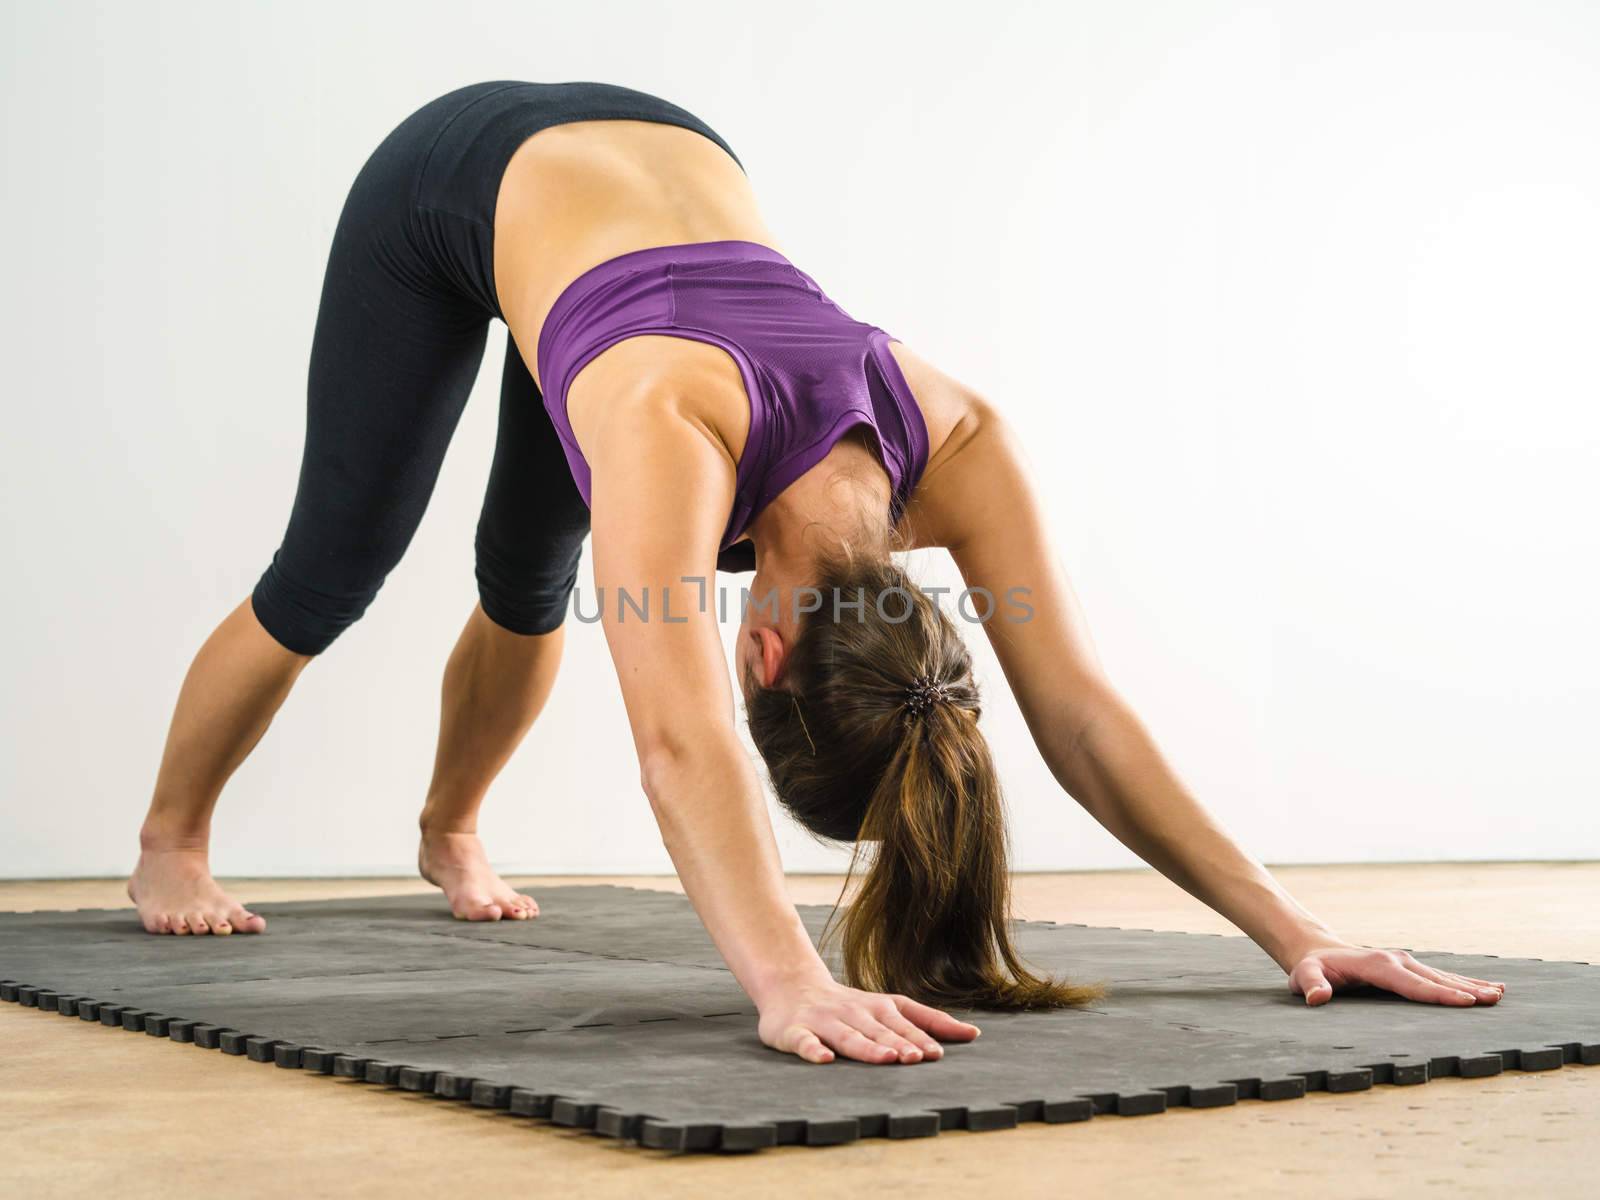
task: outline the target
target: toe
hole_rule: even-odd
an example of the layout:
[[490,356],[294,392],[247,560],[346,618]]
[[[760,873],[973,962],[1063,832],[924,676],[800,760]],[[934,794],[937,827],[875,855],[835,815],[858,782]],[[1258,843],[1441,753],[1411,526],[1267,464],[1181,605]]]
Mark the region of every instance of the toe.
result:
[[191,931],[185,916],[181,914],[173,914],[169,916],[170,932],[177,935],[188,935]]
[[486,921],[490,922],[499,921],[504,914],[500,904],[489,902],[473,906],[469,911],[467,919],[471,921]]
[[203,935],[211,932],[209,923],[205,915],[199,912],[186,914],[187,922],[192,933],[198,935]]
[[228,913],[227,922],[235,932],[246,933],[259,933],[264,931],[265,921],[260,917],[250,912],[241,905],[235,905]]

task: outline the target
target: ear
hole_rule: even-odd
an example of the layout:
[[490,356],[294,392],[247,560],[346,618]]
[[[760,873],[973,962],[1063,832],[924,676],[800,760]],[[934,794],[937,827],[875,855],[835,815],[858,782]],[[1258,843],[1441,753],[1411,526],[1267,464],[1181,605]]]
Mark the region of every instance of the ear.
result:
[[754,662],[759,683],[764,687],[774,687],[782,668],[785,650],[782,640],[776,630],[765,626],[760,626],[750,630],[747,636],[754,639]]

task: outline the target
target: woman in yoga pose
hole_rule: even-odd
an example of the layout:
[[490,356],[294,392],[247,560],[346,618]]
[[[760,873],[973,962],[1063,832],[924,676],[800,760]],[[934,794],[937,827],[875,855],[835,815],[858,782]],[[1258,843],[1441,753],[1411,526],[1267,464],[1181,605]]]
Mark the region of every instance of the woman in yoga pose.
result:
[[[729,967],[758,1007],[763,1041],[811,1061],[917,1062],[978,1031],[931,1005],[1005,1008],[1074,1004],[1094,989],[1032,974],[1008,936],[1004,818],[966,649],[952,620],[891,561],[892,550],[945,546],[991,618],[983,623],[1038,746],[1063,788],[1136,853],[1252,936],[1312,1005],[1359,981],[1442,1004],[1495,1003],[1502,987],[1343,941],[1292,900],[1191,797],[1099,666],[1053,551],[1017,439],[995,406],[877,327],[852,319],[778,250],[735,152],[700,119],[655,96],[600,83],[484,83],[440,97],[400,124],[360,171],[335,232],[312,348],[306,442],[296,498],[282,543],[253,592],[202,646],[182,686],[129,890],[150,933],[263,932],[266,922],[231,899],[209,875],[210,814],[227,779],[259,740],[304,667],[365,611],[412,537],[480,363],[491,317],[508,325],[496,450],[476,538],[478,601],[445,669],[437,761],[420,820],[419,866],[462,919],[531,919],[538,907],[494,874],[474,831],[487,788],[542,709],[556,674],[582,540],[592,527],[595,578],[646,792],[683,886]],[[752,735],[787,810],[818,835],[875,846],[842,928],[848,985],[832,978],[788,900],[757,774],[739,742],[711,587],[717,567],[755,571],[735,656]]]

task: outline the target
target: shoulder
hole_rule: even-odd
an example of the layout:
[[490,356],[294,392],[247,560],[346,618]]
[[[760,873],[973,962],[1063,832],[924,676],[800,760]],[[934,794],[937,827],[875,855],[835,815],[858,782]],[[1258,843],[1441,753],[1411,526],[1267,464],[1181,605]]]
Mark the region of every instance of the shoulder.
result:
[[691,426],[717,447],[732,466],[740,460],[750,425],[749,405],[739,367],[723,348],[673,335],[636,335],[616,343],[591,360],[576,377],[567,395],[567,411],[575,439],[587,457],[591,447],[601,453],[605,442],[639,436],[643,430]]

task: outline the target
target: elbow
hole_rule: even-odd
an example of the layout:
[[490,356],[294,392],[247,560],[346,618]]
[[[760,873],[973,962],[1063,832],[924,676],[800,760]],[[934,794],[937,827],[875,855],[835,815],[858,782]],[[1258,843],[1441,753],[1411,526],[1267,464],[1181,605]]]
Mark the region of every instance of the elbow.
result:
[[1053,768],[1059,773],[1069,774],[1081,769],[1086,759],[1090,757],[1095,744],[1095,734],[1104,734],[1109,713],[1103,705],[1074,711],[1061,729],[1048,757]]
[[[686,799],[696,796],[709,789],[724,789],[734,786],[737,779],[735,763],[721,739],[701,737],[692,739],[664,737],[652,740],[639,751],[641,787],[664,831]],[[735,741],[738,763],[746,763]]]
[[657,744],[641,750],[639,755],[640,775],[640,785],[653,810],[659,815],[671,795],[675,792],[674,781],[682,773],[683,753],[681,748],[668,744]]
[[714,734],[687,741],[653,745],[640,752],[641,783],[665,846],[676,860],[678,850],[731,823],[738,823],[759,810],[764,816],[760,783],[742,745],[730,729],[725,736]]
[[1057,722],[1054,734],[1043,747],[1043,756],[1053,776],[1062,787],[1081,802],[1084,794],[1095,790],[1102,781],[1106,760],[1115,758],[1139,724],[1137,718],[1117,693],[1108,687],[1087,689],[1076,705]]
[[678,752],[663,748],[656,748],[640,755],[640,782],[664,846],[671,855],[679,842],[680,810],[676,798],[684,795],[687,791],[682,781],[686,775],[684,763]]

